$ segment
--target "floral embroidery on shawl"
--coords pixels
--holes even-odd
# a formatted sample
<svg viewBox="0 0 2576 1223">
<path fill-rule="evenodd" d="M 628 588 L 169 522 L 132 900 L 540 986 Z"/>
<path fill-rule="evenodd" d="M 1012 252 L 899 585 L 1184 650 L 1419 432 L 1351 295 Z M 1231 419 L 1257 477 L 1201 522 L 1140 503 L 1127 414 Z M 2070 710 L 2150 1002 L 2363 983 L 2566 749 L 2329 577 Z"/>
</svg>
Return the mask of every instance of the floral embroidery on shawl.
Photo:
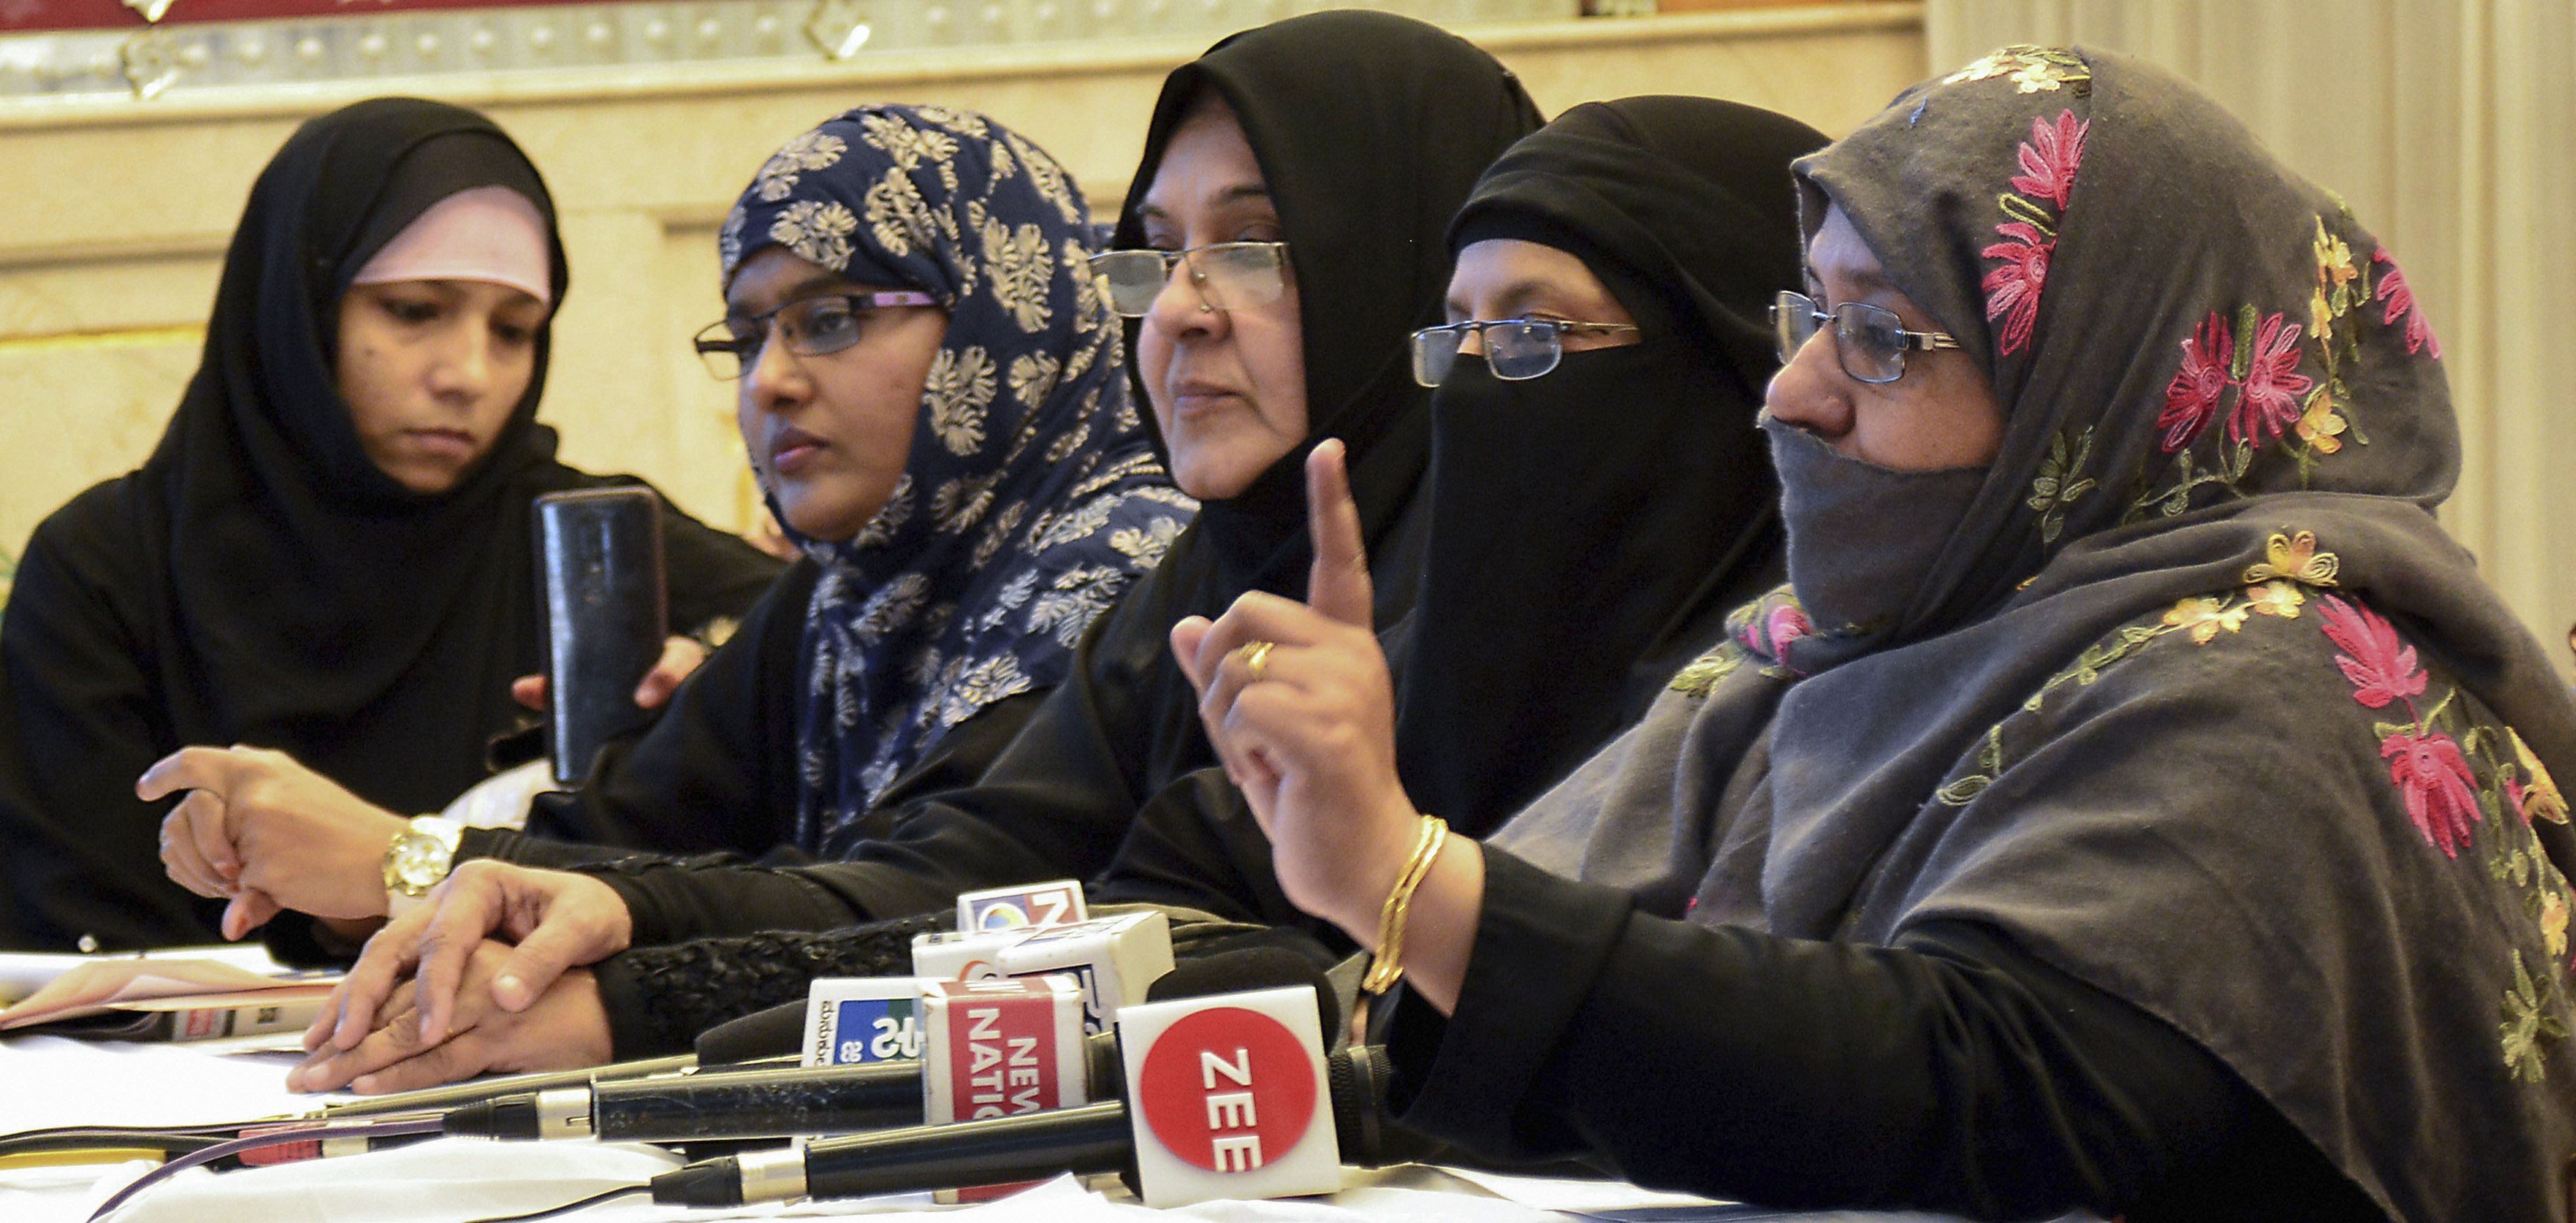
<svg viewBox="0 0 2576 1223">
<path fill-rule="evenodd" d="M 2091 477 L 2077 477 L 2091 456 L 2094 445 L 2095 428 L 2088 425 L 2070 441 L 2071 430 L 2062 432 L 2052 440 L 2050 451 L 2033 481 L 2031 495 L 2026 502 L 2029 508 L 2039 512 L 2042 537 L 2045 543 L 2054 543 L 2063 530 L 2065 511 L 2082 496 L 2096 487 L 2099 481 Z"/>
<path fill-rule="evenodd" d="M 1685 666 L 1667 683 L 1670 690 L 1704 698 L 1747 661 L 1760 661 L 1762 674 L 1773 678 L 1794 679 L 1802 674 L 1788 664 L 1786 657 L 1789 644 L 1814 634 L 1813 622 L 1785 585 L 1728 613 L 1725 640 Z"/>
<path fill-rule="evenodd" d="M 2441 356 L 2440 346 L 2394 258 L 2384 248 L 2373 252 L 2373 265 L 2384 265 L 2386 270 L 2373 294 L 2374 299 L 2385 303 L 2382 325 L 2394 325 L 2403 315 L 2407 348 L 2410 355 L 2429 347 L 2429 355 L 2437 359 Z"/>
<path fill-rule="evenodd" d="M 1980 257 L 2003 261 L 1987 273 L 1981 286 L 1986 295 L 1986 318 L 2005 320 L 1997 342 L 2000 354 L 2011 354 L 2028 345 L 2057 237 L 2056 226 L 2067 206 L 2089 126 L 2068 109 L 2052 121 L 2034 117 L 2031 136 L 2017 150 L 2021 172 L 2009 179 L 2013 191 L 2001 194 L 1997 201 L 2008 219 L 1995 228 L 2004 241 L 1982 248 Z"/>
<path fill-rule="evenodd" d="M 2092 78 L 2090 69 L 2081 58 L 2068 51 L 2025 44 L 2009 46 L 1986 56 L 1944 78 L 1942 84 L 1948 84 L 2008 77 L 2020 93 L 2053 92 L 2066 85 L 2080 97 L 2087 92 Z"/>
<path fill-rule="evenodd" d="M 2051 695 L 2067 685 L 2087 686 L 2161 637 L 2181 633 L 2201 647 L 2241 631 L 2258 615 L 2293 621 L 2313 599 L 2320 631 L 2335 648 L 2334 661 L 2364 709 L 2403 708 L 2409 721 L 2371 725 L 2405 815 L 2427 846 L 2458 862 L 2466 850 L 2491 878 L 2514 889 L 2547 957 L 2536 964 L 2513 951 L 2512 984 L 2500 999 L 2499 1052 L 2508 1072 L 2520 1081 L 2544 1081 L 2548 1047 L 2572 1035 L 2563 1015 L 2571 966 L 2569 927 L 2576 900 L 2530 830 L 2532 820 L 2568 821 L 2567 804 L 2550 775 L 2516 732 L 2474 720 L 2453 689 L 2427 707 L 2421 702 L 2432 677 L 2389 620 L 2331 591 L 2339 565 L 2334 554 L 2318 550 L 2312 532 L 2273 534 L 2264 561 L 2246 569 L 2247 587 L 2216 595 L 2184 598 L 2158 617 L 2129 624 L 2089 648 L 1983 736 L 1966 769 L 1934 794 L 1940 805 L 1964 808 L 1991 787 L 2008 766 L 2007 730 L 2015 717 L 2039 713 Z M 2510 809 L 2520 820 L 2489 818 Z"/>
<path fill-rule="evenodd" d="M 2550 776 L 2515 731 L 2479 722 L 2463 711 L 2454 688 L 2426 709 L 2420 704 L 2431 678 L 2391 623 L 2367 607 L 2327 595 L 2320 604 L 2320 628 L 2339 651 L 2335 659 L 2362 706 L 2376 711 L 2403 702 L 2408 723 L 2375 722 L 2372 729 L 2408 816 L 2429 845 L 2453 860 L 2478 847 L 2480 825 L 2489 829 L 2481 859 L 2491 877 L 2518 890 L 2548 957 L 2536 976 L 2519 951 L 2513 953 L 2513 983 L 2501 1001 L 2500 1052 L 2514 1078 L 2538 1083 L 2547 1075 L 2543 1046 L 2571 1035 L 2560 1013 L 2565 982 L 2570 901 L 2566 881 L 2551 867 L 2530 827 L 2534 817 L 2564 822 L 2565 804 Z M 2521 820 L 2493 819 L 2509 807 Z"/>
<path fill-rule="evenodd" d="M 2405 316 L 2410 354 L 2432 339 L 2394 263 L 2384 250 L 2372 253 L 2370 265 L 2387 267 L 2375 292 L 2347 241 L 2317 215 L 2308 242 L 2315 278 L 2303 323 L 2291 320 L 2287 312 L 2250 302 L 2239 304 L 2233 320 L 2213 309 L 2178 344 L 2178 360 L 2157 419 L 2161 452 L 2175 456 L 2169 483 L 2157 484 L 2142 469 L 2126 520 L 2133 521 L 2153 511 L 2171 517 L 2190 507 L 2193 492 L 2213 485 L 2232 496 L 2259 449 L 2286 439 L 2303 487 L 2318 461 L 2341 452 L 2347 443 L 2370 444 L 2351 416 L 2352 394 L 2346 371 L 2360 356 L 2360 335 L 2346 320 L 2371 299 L 2386 303 L 2383 322 L 2392 325 Z M 2195 457 L 2194 449 L 2221 416 L 2228 422 L 2214 460 Z M 2322 376 L 2300 372 L 2312 356 Z"/>
<path fill-rule="evenodd" d="M 2196 645 L 2207 646 L 2223 633 L 2240 633 L 2253 616 L 2296 619 L 2312 593 L 2335 584 L 2340 560 L 2331 552 L 2319 552 L 2313 531 L 2275 532 L 2267 542 L 2266 559 L 2246 568 L 2242 590 L 2180 599 L 2151 623 L 2132 623 L 2080 653 L 2075 663 L 2050 678 L 2022 705 L 2022 713 L 2037 714 L 2051 694 L 2070 683 L 2080 687 L 2093 685 L 2108 668 L 2160 638 L 2180 631 Z M 1990 729 L 1974 770 L 1942 787 L 1935 797 L 1946 806 L 1962 807 L 1982 793 L 2003 768 L 2002 722 Z"/>
</svg>

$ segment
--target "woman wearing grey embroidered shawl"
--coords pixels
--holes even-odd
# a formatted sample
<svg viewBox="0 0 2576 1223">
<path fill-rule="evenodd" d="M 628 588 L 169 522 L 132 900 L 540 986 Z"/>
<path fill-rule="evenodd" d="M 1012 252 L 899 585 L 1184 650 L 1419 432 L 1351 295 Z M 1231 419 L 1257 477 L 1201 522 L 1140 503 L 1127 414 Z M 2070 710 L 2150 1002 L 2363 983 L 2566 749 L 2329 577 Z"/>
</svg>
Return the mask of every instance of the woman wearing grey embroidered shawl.
<svg viewBox="0 0 2576 1223">
<path fill-rule="evenodd" d="M 2394 260 L 2327 192 L 2297 179 L 2187 83 L 2115 55 L 2016 48 L 1913 90 L 1850 137 L 1799 163 L 1812 298 L 1783 300 L 1795 353 L 1768 397 L 1790 543 L 1790 589 L 1738 612 L 1733 640 L 1685 670 L 1647 718 L 1481 847 L 1426 832 L 1394 779 L 1379 670 L 1340 614 L 1352 545 L 1327 488 L 1317 499 L 1318 588 L 1306 607 L 1248 606 L 1176 630 L 1223 752 L 1273 837 L 1283 890 L 1406 968 L 1412 988 L 1392 1023 L 1404 1123 L 1498 1157 L 1592 1157 L 1639 1181 L 1782 1204 L 1923 1208 L 1999 1217 L 2564 1219 L 2576 1138 L 2576 1050 L 2570 1047 L 2568 807 L 2549 774 L 2576 766 L 2576 710 L 2542 653 L 2430 515 L 2456 478 L 2458 439 L 2434 340 Z"/>
</svg>

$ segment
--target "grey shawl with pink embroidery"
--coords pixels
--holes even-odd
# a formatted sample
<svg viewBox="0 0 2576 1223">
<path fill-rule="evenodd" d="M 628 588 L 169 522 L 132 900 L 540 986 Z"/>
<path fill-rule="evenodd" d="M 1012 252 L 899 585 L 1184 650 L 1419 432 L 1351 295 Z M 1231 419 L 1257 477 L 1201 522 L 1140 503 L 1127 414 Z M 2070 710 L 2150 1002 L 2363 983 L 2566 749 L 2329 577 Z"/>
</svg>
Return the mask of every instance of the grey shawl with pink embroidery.
<svg viewBox="0 0 2576 1223">
<path fill-rule="evenodd" d="M 1552 870 L 1636 887 L 1648 907 L 1795 936 L 1885 943 L 1927 919 L 1981 921 L 2060 968 L 2164 1019 L 2225 1061 L 2394 1216 L 2406 1220 L 2564 1219 L 2576 1125 L 2568 880 L 2576 850 L 2552 771 L 2576 770 L 2576 705 L 2543 654 L 2429 513 L 2453 488 L 2460 445 L 2435 342 L 2394 261 L 2331 194 L 2292 175 L 2192 86 L 2131 59 L 2017 47 L 1911 91 L 1850 137 L 1799 164 L 1811 234 L 1827 201 L 1840 205 L 1897 282 L 1987 369 L 2009 419 L 1986 484 L 1898 623 L 1866 637 L 1813 632 L 1784 591 L 1738 613 L 1735 638 L 1682 673 L 1652 715 L 1494 838 Z"/>
</svg>

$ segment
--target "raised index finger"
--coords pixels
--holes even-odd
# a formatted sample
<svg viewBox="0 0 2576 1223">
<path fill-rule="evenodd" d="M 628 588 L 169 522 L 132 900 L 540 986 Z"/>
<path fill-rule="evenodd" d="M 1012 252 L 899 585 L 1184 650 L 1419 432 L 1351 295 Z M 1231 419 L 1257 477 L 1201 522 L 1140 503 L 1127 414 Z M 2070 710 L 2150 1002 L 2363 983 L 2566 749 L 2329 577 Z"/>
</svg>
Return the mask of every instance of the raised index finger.
<svg viewBox="0 0 2576 1223">
<path fill-rule="evenodd" d="M 1366 628 L 1373 622 L 1373 591 L 1359 518 L 1348 480 L 1345 446 L 1337 439 L 1326 439 L 1311 450 L 1306 466 L 1310 524 L 1314 554 L 1306 604 L 1340 623 Z"/>
</svg>

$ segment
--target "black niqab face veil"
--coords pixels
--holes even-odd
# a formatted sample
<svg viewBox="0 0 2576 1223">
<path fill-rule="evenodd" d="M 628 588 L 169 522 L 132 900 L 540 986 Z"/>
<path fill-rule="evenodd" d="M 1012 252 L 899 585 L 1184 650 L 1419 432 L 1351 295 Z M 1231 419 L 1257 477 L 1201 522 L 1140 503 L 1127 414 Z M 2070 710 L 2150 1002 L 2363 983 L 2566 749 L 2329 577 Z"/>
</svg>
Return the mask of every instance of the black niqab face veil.
<svg viewBox="0 0 2576 1223">
<path fill-rule="evenodd" d="M 532 577 L 526 570 L 530 499 L 574 478 L 551 459 L 553 436 L 533 419 L 545 375 L 549 337 L 539 329 L 531 384 L 490 452 L 451 492 L 429 497 L 406 490 L 367 458 L 335 377 L 336 320 L 342 293 L 370 257 L 431 206 L 460 191 L 497 184 L 525 195 L 548 220 L 556 301 L 568 282 L 550 198 L 526 157 L 493 123 L 472 111 L 416 99 L 376 99 L 311 120 L 296 131 L 257 179 L 226 258 L 199 372 L 138 481 L 131 511 L 162 568 L 149 642 L 181 743 L 291 744 L 306 761 L 395 810 L 430 810 L 481 776 L 481 738 L 512 720 L 505 676 L 536 670 Z"/>
<path fill-rule="evenodd" d="M 1428 392 L 1412 383 L 1404 349 L 1411 330 L 1438 322 L 1451 264 L 1444 237 L 1452 215 L 1493 157 L 1540 124 L 1540 116 L 1514 77 L 1482 49 L 1420 21 L 1365 11 L 1331 11 L 1286 20 L 1229 37 L 1167 78 L 1112 246 L 1143 246 L 1139 209 L 1171 136 L 1204 89 L 1217 91 L 1239 120 L 1278 209 L 1300 298 L 1309 435 L 1236 498 L 1204 503 L 1197 527 L 1225 571 L 1252 585 L 1290 595 L 1302 593 L 1308 561 L 1301 463 L 1313 442 L 1335 436 L 1347 444 L 1364 535 L 1374 550 L 1411 496 L 1428 458 Z"/>
<path fill-rule="evenodd" d="M 1488 829 L 1611 736 L 1688 657 L 1720 636 L 1724 614 L 1778 580 L 1777 489 L 1754 420 L 1776 360 L 1765 313 L 1774 293 L 1797 284 L 1798 220 L 1789 162 L 1824 145 L 1824 135 L 1786 116 L 1709 98 L 1644 97 L 1577 107 L 1514 146 L 1487 171 L 1453 228 L 1456 250 L 1493 238 L 1531 241 L 1579 255 L 1639 323 L 1639 344 L 1567 354 L 1556 369 L 1531 381 L 1497 381 L 1477 358 L 1462 358 L 1433 398 L 1432 530 L 1399 692 L 1398 757 L 1413 799 L 1469 831 Z"/>
</svg>

